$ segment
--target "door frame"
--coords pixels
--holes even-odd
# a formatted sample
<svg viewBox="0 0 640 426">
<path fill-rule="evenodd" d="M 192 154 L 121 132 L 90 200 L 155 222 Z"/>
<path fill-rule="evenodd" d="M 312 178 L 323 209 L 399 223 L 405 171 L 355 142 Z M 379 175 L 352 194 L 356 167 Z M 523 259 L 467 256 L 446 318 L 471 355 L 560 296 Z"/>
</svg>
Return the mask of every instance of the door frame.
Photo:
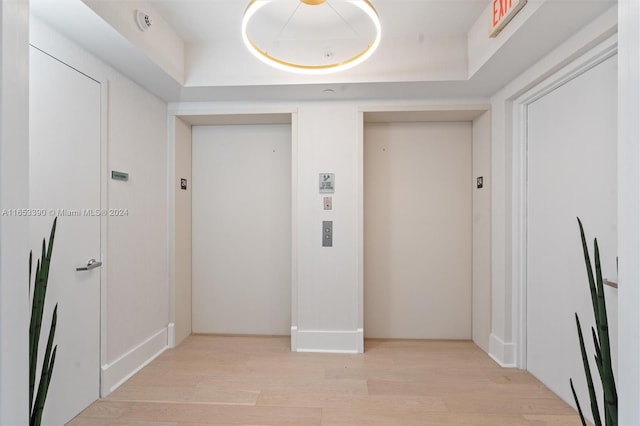
<svg viewBox="0 0 640 426">
<path fill-rule="evenodd" d="M 515 359 L 516 367 L 527 370 L 527 269 L 528 187 L 528 109 L 529 105 L 590 70 L 618 53 L 617 37 L 613 36 L 600 44 L 566 66 L 547 77 L 513 101 L 512 116 L 513 127 L 512 174 L 511 223 L 512 231 L 511 252 L 512 266 L 511 272 L 512 292 L 512 299 L 513 341 L 515 345 Z"/>
<path fill-rule="evenodd" d="M 282 117 L 287 115 L 291 129 L 291 260 L 291 351 L 297 351 L 298 300 L 298 193 L 298 171 L 299 167 L 298 150 L 298 110 L 296 106 L 273 107 L 241 107 L 237 108 L 204 106 L 200 107 L 188 104 L 169 104 L 167 128 L 168 132 L 167 179 L 166 186 L 168 193 L 168 240 L 169 304 L 168 308 L 169 316 L 167 347 L 174 348 L 181 342 L 176 342 L 176 281 L 175 277 L 176 263 L 176 236 L 175 211 L 176 207 L 175 184 L 177 178 L 175 165 L 176 161 L 176 118 L 190 125 L 261 124 L 282 124 Z"/>
<path fill-rule="evenodd" d="M 367 116 L 371 114 L 383 117 L 388 122 L 422 122 L 471 121 L 483 114 L 491 111 L 491 103 L 478 103 L 470 101 L 450 104 L 437 103 L 433 104 L 373 104 L 360 106 L 358 113 L 358 169 L 358 255 L 357 259 L 358 265 L 358 328 L 361 338 L 359 352 L 364 352 L 364 284 L 364 158 L 364 132 Z M 473 227 L 472 229 L 472 245 L 473 243 Z M 490 306 L 487 311 L 491 314 Z M 471 328 L 473 335 L 473 322 Z M 472 139 L 472 151 L 473 149 L 473 137 Z M 473 275 L 471 278 L 473 286 Z M 474 255 L 472 251 L 472 260 Z"/>
<path fill-rule="evenodd" d="M 108 165 L 108 90 L 109 82 L 105 75 L 97 69 L 93 70 L 91 65 L 83 63 L 82 59 L 76 57 L 72 50 L 53 42 L 49 43 L 44 39 L 30 40 L 29 47 L 39 50 L 65 65 L 96 82 L 100 85 L 100 206 L 100 210 L 108 207 L 108 179 L 107 175 Z M 100 256 L 104 266 L 100 268 L 99 307 L 100 311 L 99 316 L 99 346 L 98 351 L 99 369 L 96 373 L 98 377 L 98 386 L 97 393 L 99 397 L 104 397 L 109 394 L 110 390 L 104 387 L 103 368 L 107 359 L 107 308 L 106 304 L 108 283 L 108 241 L 107 237 L 108 225 L 108 216 L 100 214 Z"/>
<path fill-rule="evenodd" d="M 109 394 L 111 390 L 105 387 L 105 381 L 103 378 L 103 366 L 107 364 L 107 310 L 108 268 L 109 264 L 108 257 L 108 216 L 101 214 L 100 221 L 100 245 L 102 261 L 104 266 L 100 268 L 100 348 L 99 397 L 105 397 Z M 108 91 L 109 83 L 106 79 L 102 81 L 98 80 L 101 85 L 100 153 L 101 151 L 100 171 L 101 209 L 108 208 L 108 141 Z"/>
</svg>

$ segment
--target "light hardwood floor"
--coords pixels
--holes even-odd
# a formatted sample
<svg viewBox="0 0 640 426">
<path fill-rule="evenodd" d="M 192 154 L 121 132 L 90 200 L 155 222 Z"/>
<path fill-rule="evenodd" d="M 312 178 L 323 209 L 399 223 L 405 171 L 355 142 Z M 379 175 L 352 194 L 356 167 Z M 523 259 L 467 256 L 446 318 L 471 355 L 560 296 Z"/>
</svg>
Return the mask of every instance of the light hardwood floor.
<svg viewBox="0 0 640 426">
<path fill-rule="evenodd" d="M 509 425 L 580 425 L 579 418 L 573 410 L 527 372 L 501 368 L 473 343 L 465 341 L 416 341 L 366 340 L 364 355 L 290 353 L 288 337 L 227 337 L 198 335 L 189 337 L 177 348 L 164 353 L 106 398 L 94 403 L 73 420 L 70 425 L 194 426 L 199 425 L 383 425 L 406 426 L 417 425 Z"/>
</svg>

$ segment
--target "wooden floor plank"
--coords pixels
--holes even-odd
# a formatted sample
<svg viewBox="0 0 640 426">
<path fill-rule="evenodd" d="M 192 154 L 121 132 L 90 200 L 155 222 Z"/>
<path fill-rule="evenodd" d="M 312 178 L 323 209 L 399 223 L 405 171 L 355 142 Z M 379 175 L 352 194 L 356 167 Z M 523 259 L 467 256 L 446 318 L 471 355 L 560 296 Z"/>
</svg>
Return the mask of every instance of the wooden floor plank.
<svg viewBox="0 0 640 426">
<path fill-rule="evenodd" d="M 69 424 L 75 426 L 129 425 L 134 426 L 274 425 L 356 426 L 361 425 L 443 425 L 512 426 L 527 425 L 549 426 L 580 425 L 577 413 L 525 371 L 501 368 L 473 343 L 464 341 L 366 340 L 364 354 L 325 354 L 291 353 L 289 337 L 234 337 L 195 335 L 186 339 L 179 347 L 165 352 L 106 398 L 91 405 Z"/>
<path fill-rule="evenodd" d="M 170 404 L 150 403 L 134 403 L 131 408 L 121 419 L 124 420 L 145 421 L 149 419 L 164 419 L 164 421 L 201 423 L 214 425 L 219 424 L 250 425 L 321 425 L 321 410 L 314 408 L 266 407 L 254 407 L 175 403 Z"/>
</svg>

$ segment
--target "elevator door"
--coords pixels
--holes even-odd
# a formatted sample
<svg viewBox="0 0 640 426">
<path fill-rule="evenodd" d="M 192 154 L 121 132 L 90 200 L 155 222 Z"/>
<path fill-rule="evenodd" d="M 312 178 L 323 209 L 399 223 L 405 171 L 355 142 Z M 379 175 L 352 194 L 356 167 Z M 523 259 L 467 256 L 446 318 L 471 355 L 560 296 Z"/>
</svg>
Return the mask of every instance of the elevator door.
<svg viewBox="0 0 640 426">
<path fill-rule="evenodd" d="M 228 125 L 224 126 L 194 126 L 192 130 L 192 327 L 194 333 L 284 335 L 290 334 L 291 320 L 291 125 Z"/>
<path fill-rule="evenodd" d="M 364 334 L 370 338 L 416 338 L 471 339 L 472 263 L 472 145 L 472 124 L 468 122 L 452 123 L 390 123 L 365 125 L 364 154 L 364 239 L 365 253 L 364 296 Z"/>
</svg>

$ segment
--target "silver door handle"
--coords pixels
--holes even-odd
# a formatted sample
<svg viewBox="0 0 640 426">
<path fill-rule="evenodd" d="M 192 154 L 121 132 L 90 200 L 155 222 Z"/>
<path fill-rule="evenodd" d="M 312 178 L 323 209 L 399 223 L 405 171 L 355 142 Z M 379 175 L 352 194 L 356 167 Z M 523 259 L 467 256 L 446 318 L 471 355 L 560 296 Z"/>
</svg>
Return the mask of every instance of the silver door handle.
<svg viewBox="0 0 640 426">
<path fill-rule="evenodd" d="M 87 262 L 86 266 L 76 268 L 76 271 L 86 271 L 94 269 L 99 267 L 103 265 L 101 261 L 96 261 L 95 259 L 91 259 Z"/>
</svg>

